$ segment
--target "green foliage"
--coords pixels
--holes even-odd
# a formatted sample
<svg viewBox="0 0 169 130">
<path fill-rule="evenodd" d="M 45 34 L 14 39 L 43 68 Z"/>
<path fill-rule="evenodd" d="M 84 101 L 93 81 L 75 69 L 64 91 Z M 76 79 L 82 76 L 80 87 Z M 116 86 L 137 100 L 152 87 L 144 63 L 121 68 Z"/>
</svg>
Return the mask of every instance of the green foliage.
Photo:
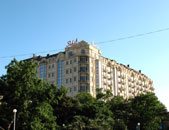
<svg viewBox="0 0 169 130">
<path fill-rule="evenodd" d="M 68 90 L 64 87 L 59 88 L 54 84 L 49 84 L 42 80 L 36 77 L 36 72 L 35 74 L 36 66 L 33 61 L 23 61 L 19 62 L 15 59 L 6 67 L 7 71 L 7 74 L 0 77 L 0 95 L 4 95 L 0 105 L 0 129 L 12 129 L 13 125 L 13 108 L 17 109 L 16 129 L 23 130 L 54 130 L 58 129 L 63 130 L 125 130 L 136 130 L 136 125 L 139 121 L 141 125 L 141 130 L 158 130 L 160 124 L 163 120 L 167 120 L 166 108 L 158 99 L 153 93 L 149 93 L 145 95 L 140 95 L 135 98 L 127 100 L 117 96 L 112 98 L 112 94 L 109 90 L 103 93 L 101 89 L 96 89 L 97 93 L 96 98 L 92 97 L 89 93 L 80 93 L 75 97 L 70 97 L 66 96 Z"/>
<path fill-rule="evenodd" d="M 155 130 L 159 129 L 159 125 L 162 120 L 163 120 L 165 116 L 164 116 L 166 112 L 167 111 L 165 107 L 158 99 L 155 95 L 154 93 L 149 93 L 145 95 L 143 95 L 143 94 L 133 99 L 131 99 L 132 110 L 133 111 L 131 112 L 135 114 L 129 118 L 134 121 L 130 123 L 127 125 L 132 126 L 132 123 L 137 124 L 139 121 L 141 125 L 141 129 L 146 130 Z M 134 129 L 134 125 L 133 128 L 131 129 Z"/>
<path fill-rule="evenodd" d="M 117 97 L 115 97 L 111 100 L 108 102 L 109 109 L 112 111 L 113 115 L 116 120 L 116 122 L 119 121 L 123 121 L 124 124 L 127 124 L 128 122 L 128 120 L 131 114 L 130 112 L 131 106 L 129 101 L 123 99 L 123 97 L 115 96 Z"/>
<path fill-rule="evenodd" d="M 102 88 L 97 88 L 96 90 L 97 96 L 96 94 L 96 99 L 106 101 L 110 100 L 112 96 L 113 96 L 111 91 L 109 90 L 108 89 L 104 95 Z"/>
<path fill-rule="evenodd" d="M 6 66 L 7 70 L 7 74 L 6 75 L 1 77 L 0 80 L 0 95 L 3 95 L 4 98 L 2 100 L 2 105 L 0 105 L 0 113 L 4 113 L 0 115 L 0 126 L 5 129 L 11 128 L 13 124 L 13 109 L 17 109 L 17 122 L 16 129 L 30 129 L 30 128 L 34 129 L 33 126 L 38 127 L 43 127 L 44 129 L 48 129 L 49 124 L 52 126 L 56 126 L 56 120 L 53 116 L 53 108 L 49 106 L 51 105 L 44 102 L 49 102 L 49 103 L 54 99 L 50 98 L 57 94 L 53 93 L 50 93 L 46 94 L 47 90 L 52 89 L 52 87 L 43 81 L 39 79 L 34 75 L 36 75 L 35 70 L 35 65 L 33 61 L 27 61 L 23 62 L 23 61 L 19 62 L 14 59 L 8 66 Z M 42 120 L 45 115 L 48 115 L 49 117 L 44 118 L 44 122 Z M 31 124 L 31 121 L 39 122 L 40 123 L 35 123 Z M 38 113 L 36 112 L 41 110 L 42 111 L 43 110 L 43 112 Z M 45 108 L 49 111 L 47 111 L 44 109 L 41 108 Z M 52 90 L 55 90 L 54 86 Z M 49 95 L 48 97 L 44 95 Z M 47 122 L 46 124 L 45 122 L 46 120 Z M 53 121 L 50 120 L 52 119 Z M 32 125 L 35 124 L 37 125 Z"/>
<path fill-rule="evenodd" d="M 106 102 L 103 101 L 99 99 L 96 99 L 93 97 L 88 93 L 81 93 L 77 95 L 77 98 L 81 104 L 82 108 L 81 116 L 84 117 L 82 118 L 88 120 L 83 122 L 85 122 L 85 126 L 84 129 L 95 129 L 99 130 L 106 129 L 111 129 L 113 128 L 114 120 L 112 114 L 112 113 L 107 106 Z"/>
<path fill-rule="evenodd" d="M 56 116 L 53 115 L 53 110 L 52 106 L 48 103 L 46 102 L 42 102 L 44 103 L 41 103 L 32 110 L 34 111 L 32 111 L 34 115 L 33 116 L 31 120 L 30 125 L 31 129 L 44 129 L 49 130 L 50 128 L 50 130 L 54 129 L 53 130 L 57 128 L 56 120 Z"/>
<path fill-rule="evenodd" d="M 127 130 L 127 127 L 125 123 L 124 124 L 124 120 L 118 119 L 116 119 L 115 122 L 114 126 L 114 130 Z"/>
</svg>

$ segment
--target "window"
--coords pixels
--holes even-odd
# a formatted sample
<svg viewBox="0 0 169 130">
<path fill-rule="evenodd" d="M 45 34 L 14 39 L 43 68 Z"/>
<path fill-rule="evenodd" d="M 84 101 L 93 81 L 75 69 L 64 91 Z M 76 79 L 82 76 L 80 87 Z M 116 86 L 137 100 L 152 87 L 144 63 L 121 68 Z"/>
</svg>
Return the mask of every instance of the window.
<svg viewBox="0 0 169 130">
<path fill-rule="evenodd" d="M 78 80 L 77 79 L 75 75 L 74 77 L 74 81 Z"/>
<path fill-rule="evenodd" d="M 41 65 L 40 68 L 40 78 L 46 80 L 46 65 Z"/>
<path fill-rule="evenodd" d="M 52 68 L 54 68 L 54 64 L 52 64 Z"/>
<path fill-rule="evenodd" d="M 74 60 L 75 63 L 77 61 L 75 57 Z"/>
<path fill-rule="evenodd" d="M 54 73 L 52 73 L 52 77 L 54 77 Z"/>
<path fill-rule="evenodd" d="M 57 65 L 57 79 L 58 87 L 59 89 L 62 84 L 62 77 L 63 73 L 61 72 L 63 72 L 62 67 L 62 62 L 60 58 L 59 59 Z"/>
<path fill-rule="evenodd" d="M 80 90 L 81 92 L 85 92 L 88 91 L 88 86 L 80 86 Z"/>
<path fill-rule="evenodd" d="M 80 76 L 80 80 L 82 81 L 86 81 L 87 80 L 87 76 Z"/>
<path fill-rule="evenodd" d="M 72 60 L 70 60 L 70 64 L 72 64 Z"/>
<path fill-rule="evenodd" d="M 70 88 L 70 92 L 72 92 L 72 88 Z"/>
<path fill-rule="evenodd" d="M 77 91 L 77 86 L 74 86 L 74 91 Z"/>
<path fill-rule="evenodd" d="M 83 48 L 81 51 L 81 54 L 85 54 L 85 50 Z"/>
<path fill-rule="evenodd" d="M 61 85 L 63 85 L 63 74 L 64 70 L 63 72 L 64 62 L 62 60 L 61 65 Z"/>
<path fill-rule="evenodd" d="M 80 57 L 80 61 L 82 62 L 86 62 L 87 60 L 87 58 L 85 57 Z"/>
<path fill-rule="evenodd" d="M 68 51 L 68 58 L 69 58 L 73 55 L 71 50 L 69 53 Z"/>
<path fill-rule="evenodd" d="M 50 78 L 50 72 L 48 75 L 48 78 Z"/>
<path fill-rule="evenodd" d="M 66 61 L 66 65 L 70 64 L 68 63 L 70 62 Z"/>
<path fill-rule="evenodd" d="M 66 84 L 68 84 L 68 79 L 66 79 Z"/>
<path fill-rule="evenodd" d="M 87 71 L 87 67 L 80 67 L 80 71 L 82 72 L 86 72 Z"/>
<path fill-rule="evenodd" d="M 44 76 L 43 78 L 46 82 L 46 69 L 47 65 L 44 65 Z"/>
<path fill-rule="evenodd" d="M 41 65 L 40 68 L 40 78 L 43 79 L 43 65 Z"/>
<path fill-rule="evenodd" d="M 68 68 L 66 71 L 66 74 L 68 74 Z"/>
<path fill-rule="evenodd" d="M 72 73 L 72 69 L 70 69 L 70 73 Z"/>
<path fill-rule="evenodd" d="M 74 68 L 74 72 L 76 72 L 77 71 L 75 66 Z"/>
<path fill-rule="evenodd" d="M 49 64 L 48 68 L 50 69 L 51 67 Z"/>
<path fill-rule="evenodd" d="M 99 63 L 100 62 L 96 61 L 96 85 L 98 89 L 99 87 Z"/>
</svg>

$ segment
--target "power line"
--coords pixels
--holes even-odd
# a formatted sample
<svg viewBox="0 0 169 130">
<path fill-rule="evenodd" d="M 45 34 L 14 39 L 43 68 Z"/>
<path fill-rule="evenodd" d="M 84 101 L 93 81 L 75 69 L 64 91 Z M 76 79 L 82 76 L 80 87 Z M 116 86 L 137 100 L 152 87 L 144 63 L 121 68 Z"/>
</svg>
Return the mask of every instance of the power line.
<svg viewBox="0 0 169 130">
<path fill-rule="evenodd" d="M 169 28 L 164 28 L 166 29 L 162 29 L 154 31 L 143 33 L 138 34 L 125 37 L 123 37 L 111 40 L 100 42 L 94 44 L 100 44 L 113 42 L 122 40 L 131 39 L 137 37 L 145 36 L 146 35 L 150 35 L 156 33 L 162 32 L 165 31 L 169 31 Z"/>
<path fill-rule="evenodd" d="M 33 53 L 22 54 L 16 55 L 6 56 L 0 57 L 1 58 L 10 58 L 15 57 L 26 56 L 36 54 L 48 53 L 48 52 L 61 51 L 65 49 L 59 49 L 55 50 L 45 51 Z"/>
<path fill-rule="evenodd" d="M 146 35 L 150 35 L 156 33 L 164 32 L 165 31 L 169 31 L 169 28 L 164 28 L 166 29 L 161 29 L 149 32 L 143 33 L 138 34 L 124 37 L 122 37 L 115 39 L 106 41 L 98 42 L 94 43 L 96 44 L 100 44 L 109 43 L 113 42 L 118 41 L 129 39 L 136 38 L 137 37 L 141 37 Z M 38 52 L 34 53 L 21 54 L 17 55 L 5 56 L 0 57 L 0 59 L 4 58 L 8 58 L 17 57 L 30 55 L 37 54 L 47 53 L 57 51 L 61 51 L 65 49 L 63 48 L 64 49 L 59 49 L 47 51 Z"/>
</svg>

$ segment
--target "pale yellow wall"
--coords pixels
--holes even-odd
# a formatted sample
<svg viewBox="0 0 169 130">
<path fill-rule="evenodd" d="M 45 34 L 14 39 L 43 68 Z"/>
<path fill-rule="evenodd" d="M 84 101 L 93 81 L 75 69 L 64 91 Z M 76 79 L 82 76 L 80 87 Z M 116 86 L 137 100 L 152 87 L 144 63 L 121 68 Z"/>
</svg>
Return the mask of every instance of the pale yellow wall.
<svg viewBox="0 0 169 130">
<path fill-rule="evenodd" d="M 35 60 L 35 61 L 37 65 L 37 75 L 39 78 L 40 74 L 40 66 L 41 64 L 45 64 L 47 65 L 46 76 L 46 81 L 50 83 L 56 83 L 57 85 L 57 63 L 59 58 L 59 56 L 64 63 L 63 78 L 63 86 L 66 86 L 68 89 L 68 96 L 73 96 L 77 95 L 78 91 L 80 91 L 80 80 L 79 82 L 80 76 L 80 71 L 79 73 L 80 66 L 87 66 L 89 71 L 85 73 L 81 73 L 81 75 L 88 75 L 88 82 L 83 84 L 88 84 L 89 88 L 89 93 L 91 93 L 91 95 L 96 96 L 96 60 L 100 62 L 101 64 L 101 85 L 103 89 L 103 91 L 110 90 L 113 94 L 115 97 L 115 92 L 114 88 L 115 82 L 117 83 L 117 87 L 118 91 L 117 94 L 126 98 L 134 97 L 142 93 L 152 92 L 154 91 L 153 82 L 153 81 L 143 74 L 124 65 L 116 63 L 116 61 L 101 56 L 101 51 L 97 49 L 94 45 L 90 45 L 84 41 L 81 42 L 70 47 L 66 47 L 65 49 L 65 53 L 60 52 L 58 55 L 50 57 L 50 58 L 45 57 L 40 60 L 42 61 L 39 61 Z M 87 56 L 88 58 L 88 62 L 82 64 L 78 61 L 80 61 L 80 56 Z M 68 54 L 70 51 L 74 54 L 69 59 Z M 115 67 L 117 71 L 116 73 L 116 77 L 115 77 L 114 73 Z M 82 54 L 81 51 L 83 49 L 85 50 L 85 54 Z M 75 87 L 77 87 L 77 91 L 73 91 Z M 76 72 L 74 72 L 74 67 L 76 67 Z M 66 79 L 68 79 L 69 83 L 66 83 Z M 68 60 L 69 64 L 67 66 L 66 63 Z M 66 74 L 66 70 L 68 70 L 68 74 Z M 76 81 L 74 81 L 74 77 L 76 77 Z M 76 58 L 76 62 L 74 62 L 75 57 Z M 70 73 L 70 68 L 72 71 L 72 73 Z M 54 76 L 52 78 L 52 74 L 53 72 Z M 70 79 L 72 79 L 72 82 L 70 83 Z M 70 64 L 70 61 L 72 61 L 72 64 Z M 113 80 L 116 78 L 118 80 Z M 49 76 L 50 73 L 50 78 Z M 70 91 L 71 88 L 71 93 Z"/>
</svg>

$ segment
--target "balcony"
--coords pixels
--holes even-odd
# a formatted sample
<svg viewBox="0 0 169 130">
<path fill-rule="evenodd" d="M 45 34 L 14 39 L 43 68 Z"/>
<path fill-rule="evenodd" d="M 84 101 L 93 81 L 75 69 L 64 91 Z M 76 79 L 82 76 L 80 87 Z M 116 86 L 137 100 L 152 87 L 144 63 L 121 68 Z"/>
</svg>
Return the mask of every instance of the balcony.
<svg viewBox="0 0 169 130">
<path fill-rule="evenodd" d="M 130 88 L 128 92 L 131 93 L 132 91 L 131 92 Z"/>
<path fill-rule="evenodd" d="M 131 77 L 128 77 L 128 81 L 131 81 Z"/>
<path fill-rule="evenodd" d="M 106 78 L 107 78 L 107 77 L 106 73 L 103 73 L 103 77 Z"/>
<path fill-rule="evenodd" d="M 145 84 L 144 87 L 147 88 L 148 88 L 148 85 Z"/>
<path fill-rule="evenodd" d="M 126 77 L 124 73 L 122 74 L 121 75 L 122 80 L 123 79 L 127 78 Z"/>
<path fill-rule="evenodd" d="M 79 61 L 79 64 L 89 64 L 89 62 L 88 61 L 84 62 L 83 61 Z"/>
<path fill-rule="evenodd" d="M 121 90 L 122 90 L 122 86 L 120 85 L 118 85 L 118 89 Z"/>
<path fill-rule="evenodd" d="M 79 83 L 84 83 L 89 84 L 90 83 L 89 80 L 79 80 Z"/>
<path fill-rule="evenodd" d="M 131 83 L 129 81 L 128 86 L 131 87 L 132 87 Z"/>
<path fill-rule="evenodd" d="M 80 57 L 79 62 L 80 63 L 89 63 L 88 57 Z"/>
<path fill-rule="evenodd" d="M 145 89 L 144 88 L 143 92 L 147 92 L 149 90 Z"/>
<path fill-rule="evenodd" d="M 139 83 L 140 82 L 136 81 L 136 85 L 139 85 Z"/>
<path fill-rule="evenodd" d="M 123 85 L 122 88 L 124 90 L 127 88 Z"/>
<path fill-rule="evenodd" d="M 150 88 L 150 90 L 154 91 L 155 90 L 152 85 Z"/>
<path fill-rule="evenodd" d="M 110 90 L 110 86 L 109 88 L 108 86 L 106 90 Z"/>
<path fill-rule="evenodd" d="M 104 69 L 103 67 L 103 72 L 107 72 L 105 67 Z"/>
<path fill-rule="evenodd" d="M 89 70 L 87 69 L 83 70 L 85 69 L 80 69 L 79 72 L 82 73 L 89 73 Z"/>
<path fill-rule="evenodd" d="M 118 78 L 118 83 L 122 84 L 120 83 L 122 83 L 122 79 Z"/>
<path fill-rule="evenodd" d="M 86 75 L 81 75 L 79 78 L 79 82 L 82 83 L 89 83 L 88 76 Z"/>
<path fill-rule="evenodd" d="M 132 80 L 130 81 L 133 83 L 136 81 Z"/>
<path fill-rule="evenodd" d="M 113 71 L 108 71 L 108 74 L 111 74 L 112 72 Z"/>
<path fill-rule="evenodd" d="M 112 84 L 111 81 L 107 81 L 109 86 L 110 85 Z"/>
<path fill-rule="evenodd" d="M 123 80 L 122 83 L 124 85 L 127 83 Z"/>
<path fill-rule="evenodd" d="M 107 85 L 107 82 L 104 82 L 104 85 Z"/>
<path fill-rule="evenodd" d="M 87 86 L 80 86 L 80 90 L 78 91 L 83 92 L 89 92 L 89 87 Z"/>
</svg>

